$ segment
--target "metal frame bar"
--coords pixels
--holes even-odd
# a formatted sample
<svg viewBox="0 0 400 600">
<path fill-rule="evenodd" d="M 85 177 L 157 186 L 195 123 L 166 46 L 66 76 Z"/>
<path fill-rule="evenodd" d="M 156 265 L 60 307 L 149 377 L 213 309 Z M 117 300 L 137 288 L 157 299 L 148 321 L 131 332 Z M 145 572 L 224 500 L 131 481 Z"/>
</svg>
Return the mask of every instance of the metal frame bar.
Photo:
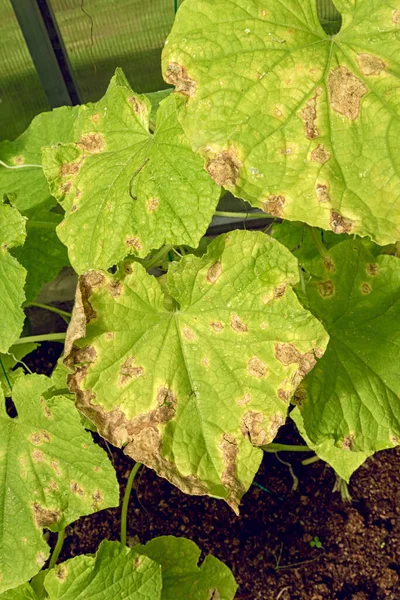
<svg viewBox="0 0 400 600">
<path fill-rule="evenodd" d="M 10 0 L 15 14 L 24 37 L 42 86 L 51 108 L 66 105 L 73 105 L 81 103 L 77 86 L 64 44 L 52 9 L 49 0 Z"/>
</svg>

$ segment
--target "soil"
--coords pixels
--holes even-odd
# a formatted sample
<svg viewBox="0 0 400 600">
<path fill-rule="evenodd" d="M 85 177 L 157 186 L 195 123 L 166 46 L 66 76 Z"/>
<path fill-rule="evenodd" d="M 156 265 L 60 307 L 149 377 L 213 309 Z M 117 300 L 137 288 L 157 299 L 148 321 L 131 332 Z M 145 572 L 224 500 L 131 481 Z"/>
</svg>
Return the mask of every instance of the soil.
<svg viewBox="0 0 400 600">
<path fill-rule="evenodd" d="M 135 481 L 128 513 L 128 535 L 131 543 L 144 543 L 156 536 L 168 534 L 187 537 L 199 544 L 204 556 L 210 552 L 230 566 L 239 584 L 236 600 L 400 600 L 400 475 L 399 466 L 400 447 L 392 450 L 379 452 L 365 463 L 352 478 L 349 488 L 352 502 L 344 502 L 338 493 L 332 491 L 335 481 L 333 470 L 321 461 L 305 466 L 300 463 L 307 455 L 299 453 L 266 454 L 254 483 L 243 499 L 239 518 L 224 502 L 210 498 L 186 496 L 148 468 L 143 468 Z M 109 509 L 81 519 L 69 526 L 60 561 L 84 553 L 94 553 L 102 539 L 118 540 L 120 509 Z M 60 344 L 45 343 L 25 360 L 33 371 L 49 374 L 62 348 Z M 119 449 L 109 448 L 118 476 L 122 493 L 133 464 Z M 277 441 L 303 444 L 291 423 L 280 429 Z M 299 480 L 298 490 L 292 491 L 293 480 L 288 467 L 280 462 L 279 458 L 289 462 Z M 319 548 L 309 544 L 317 538 L 323 545 Z M 50 534 L 50 544 L 54 544 L 55 536 Z"/>
</svg>

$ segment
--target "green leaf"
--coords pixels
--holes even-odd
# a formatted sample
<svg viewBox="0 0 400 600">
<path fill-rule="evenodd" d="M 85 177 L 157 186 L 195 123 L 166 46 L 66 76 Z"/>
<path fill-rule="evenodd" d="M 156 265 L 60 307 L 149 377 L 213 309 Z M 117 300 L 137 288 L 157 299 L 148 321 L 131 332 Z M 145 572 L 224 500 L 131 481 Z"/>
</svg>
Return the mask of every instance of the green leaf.
<svg viewBox="0 0 400 600">
<path fill-rule="evenodd" d="M 61 396 L 45 400 L 44 395 L 52 383 L 45 376 L 31 375 L 16 380 L 13 389 L 13 399 L 19 416 L 12 420 L 6 413 L 4 399 L 1 400 L 0 439 L 0 592 L 19 585 L 34 576 L 42 567 L 49 555 L 49 548 L 43 538 L 42 531 L 44 526 L 56 532 L 81 516 L 118 504 L 119 492 L 114 470 L 102 449 L 93 443 L 90 435 L 81 428 L 78 414 L 71 401 Z"/>
<path fill-rule="evenodd" d="M 177 118 L 177 106 L 181 101 L 172 95 L 161 102 L 157 114 L 156 130 L 153 135 L 149 130 L 150 101 L 133 93 L 121 71 L 117 70 L 105 95 L 98 103 L 81 107 L 77 123 L 79 134 L 76 143 L 45 149 L 43 156 L 45 172 L 52 191 L 66 210 L 65 219 L 58 228 L 58 236 L 68 247 L 71 263 L 79 273 L 91 268 L 107 268 L 132 253 L 144 258 L 150 250 L 166 244 L 184 244 L 196 247 L 210 222 L 219 198 L 219 189 L 203 169 L 202 159 L 192 152 Z"/>
<path fill-rule="evenodd" d="M 30 583 L 24 583 L 24 584 L 13 589 L 9 590 L 2 594 L 0 594 L 0 600 L 39 600 L 39 598 L 35 592 L 29 584 Z"/>
<path fill-rule="evenodd" d="M 193 600 L 209 600 L 213 598 L 223 600 L 233 600 L 238 587 L 231 571 L 227 566 L 212 555 L 207 555 L 202 564 L 198 567 L 201 551 L 193 541 L 183 538 L 177 538 L 173 536 L 162 536 L 152 540 L 145 545 L 135 546 L 133 550 L 150 558 L 162 566 L 162 591 L 161 600 L 174 600 L 182 598 Z"/>
<path fill-rule="evenodd" d="M 340 32 L 332 37 L 325 34 L 318 20 L 315 0 L 252 0 L 186 0 L 180 9 L 162 55 L 164 77 L 186 101 L 181 108 L 179 117 L 193 148 L 205 157 L 207 170 L 217 183 L 272 215 L 303 222 L 339 233 L 354 233 L 370 237 L 379 244 L 392 243 L 400 238 L 400 155 L 398 141 L 400 135 L 399 96 L 400 52 L 400 12 L 392 0 L 337 0 L 336 5 L 342 15 L 343 22 Z"/>
<path fill-rule="evenodd" d="M 318 457 L 330 465 L 340 477 L 348 483 L 352 475 L 366 460 L 370 456 L 375 452 L 355 451 L 351 452 L 347 449 L 336 446 L 333 438 L 327 438 L 317 444 L 313 443 L 308 436 L 305 429 L 302 416 L 300 411 L 297 406 L 290 414 L 306 444 L 315 452 Z"/>
<path fill-rule="evenodd" d="M 95 556 L 87 555 L 78 556 L 58 565 L 45 576 L 45 588 L 49 595 L 49 600 L 97 600 L 101 598 L 135 600 L 161 600 L 162 579 L 160 566 L 147 557 L 138 555 L 135 551 L 123 546 L 117 542 L 103 541 L 100 546 Z"/>
<path fill-rule="evenodd" d="M 400 346 L 400 260 L 392 256 L 373 256 L 360 240 L 350 240 L 337 245 L 330 250 L 328 263 L 321 258 L 318 275 L 312 277 L 306 288 L 308 307 L 323 324 L 330 335 L 330 340 L 326 353 L 313 370 L 305 379 L 296 394 L 307 435 L 315 445 L 330 440 L 339 447 L 367 453 L 395 446 L 400 440 L 400 380 L 399 376 Z"/>
<path fill-rule="evenodd" d="M 214 239 L 203 257 L 186 256 L 178 263 L 172 263 L 167 278 L 169 296 L 163 292 L 157 280 L 151 276 L 136 262 L 128 263 L 113 276 L 105 272 L 91 271 L 80 278 L 74 311 L 66 342 L 66 364 L 74 371 L 69 380 L 70 389 L 77 393 L 77 407 L 95 423 L 102 435 L 137 461 L 142 462 L 187 493 L 206 494 L 225 499 L 236 511 L 241 497 L 250 485 L 262 459 L 262 451 L 257 447 L 272 441 L 286 417 L 288 401 L 297 385 L 323 353 L 327 343 L 327 336 L 320 323 L 301 307 L 291 287 L 298 279 L 297 261 L 284 247 L 261 232 L 236 231 Z"/>
<path fill-rule="evenodd" d="M 27 343 L 25 344 L 21 344 L 11 347 L 8 354 L 1 354 L 0 358 L 2 365 L 0 368 L 0 384 L 7 395 L 9 396 L 10 388 L 18 377 L 24 376 L 24 371 L 22 367 L 14 368 L 21 364 L 20 361 L 28 354 L 32 352 L 37 348 L 38 344 L 34 343 Z"/>
<path fill-rule="evenodd" d="M 16 209 L 9 205 L 0 203 L 0 280 L 2 284 L 2 292 L 0 296 L 0 312 L 3 317 L 0 329 L 0 353 L 6 353 L 12 344 L 18 339 L 23 327 L 24 317 L 22 306 L 25 299 L 24 286 L 26 275 L 26 271 L 10 253 L 9 250 L 24 243 L 25 237 L 25 220 Z"/>
</svg>

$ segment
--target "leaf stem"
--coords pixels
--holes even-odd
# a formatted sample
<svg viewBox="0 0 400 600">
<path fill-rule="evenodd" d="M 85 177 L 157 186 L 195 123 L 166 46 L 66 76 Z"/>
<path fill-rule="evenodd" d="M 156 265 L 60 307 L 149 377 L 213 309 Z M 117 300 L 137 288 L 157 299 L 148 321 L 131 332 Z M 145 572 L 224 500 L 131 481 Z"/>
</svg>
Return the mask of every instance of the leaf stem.
<svg viewBox="0 0 400 600">
<path fill-rule="evenodd" d="M 315 246 L 322 258 L 326 258 L 328 256 L 328 252 L 322 241 L 320 234 L 320 230 L 316 229 L 317 228 L 310 227 L 311 234 L 314 242 Z"/>
<path fill-rule="evenodd" d="M 11 391 L 12 393 L 12 386 L 5 368 L 1 358 L 0 356 L 0 362 L 4 376 Z"/>
<path fill-rule="evenodd" d="M 125 490 L 122 507 L 121 514 L 120 540 L 122 545 L 126 547 L 127 537 L 127 517 L 129 502 L 130 497 L 133 483 L 136 475 L 142 465 L 140 462 L 136 462 L 133 467 L 130 473 Z"/>
<path fill-rule="evenodd" d="M 41 342 L 48 341 L 59 341 L 61 342 L 65 340 L 66 334 L 65 332 L 63 333 L 57 333 L 37 335 L 24 337 L 21 338 L 15 342 L 14 342 L 13 346 L 18 345 L 29 343 Z"/>
<path fill-rule="evenodd" d="M 40 308 L 59 314 L 59 315 L 64 317 L 71 318 L 72 314 L 70 312 L 64 311 L 53 306 L 37 302 L 31 302 L 26 306 L 32 306 Z"/>
<path fill-rule="evenodd" d="M 294 445 L 275 443 L 271 443 L 260 448 L 266 452 L 278 452 L 282 451 L 299 452 L 310 452 L 312 451 L 308 446 L 304 445 Z"/>
<path fill-rule="evenodd" d="M 58 532 L 58 534 L 57 541 L 50 559 L 49 565 L 49 569 L 52 569 L 55 565 L 56 564 L 62 549 L 65 538 L 65 528 Z"/>
<path fill-rule="evenodd" d="M 311 457 L 303 460 L 302 463 L 302 465 L 309 465 L 314 463 L 320 460 L 322 460 L 316 455 L 315 455 Z"/>
<path fill-rule="evenodd" d="M 173 245 L 166 245 L 161 248 L 153 257 L 149 258 L 148 262 L 144 261 L 143 266 L 144 266 L 146 270 L 149 270 L 153 267 L 157 265 L 159 261 L 173 249 Z"/>
<path fill-rule="evenodd" d="M 29 228 L 51 229 L 55 230 L 57 226 L 57 223 L 53 222 L 40 221 L 36 221 L 28 220 L 26 224 L 27 228 Z"/>
<path fill-rule="evenodd" d="M 270 219 L 274 217 L 266 213 L 262 212 L 257 213 L 253 212 L 245 212 L 247 213 L 239 212 L 214 211 L 214 217 L 218 217 L 237 218 L 243 220 L 251 218 L 268 218 Z"/>
</svg>

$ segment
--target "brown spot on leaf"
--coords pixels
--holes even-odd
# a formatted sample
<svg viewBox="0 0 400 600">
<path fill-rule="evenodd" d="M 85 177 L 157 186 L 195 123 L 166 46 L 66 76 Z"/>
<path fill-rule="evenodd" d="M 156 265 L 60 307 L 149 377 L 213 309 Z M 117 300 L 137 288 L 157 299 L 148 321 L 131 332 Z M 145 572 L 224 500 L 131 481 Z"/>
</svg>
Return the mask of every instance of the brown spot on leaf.
<svg viewBox="0 0 400 600">
<path fill-rule="evenodd" d="M 93 494 L 92 493 L 92 498 L 95 506 L 99 506 L 103 501 L 103 496 L 100 490 L 95 490 Z"/>
<path fill-rule="evenodd" d="M 368 264 L 366 268 L 367 272 L 370 276 L 374 276 L 378 275 L 379 271 L 379 265 L 375 263 L 370 263 L 372 264 Z"/>
<path fill-rule="evenodd" d="M 330 223 L 332 231 L 338 234 L 347 233 L 351 233 L 354 227 L 354 222 L 348 218 L 344 217 L 336 211 L 332 210 L 331 213 Z"/>
<path fill-rule="evenodd" d="M 248 438 L 251 443 L 256 446 L 260 446 L 265 444 L 268 436 L 265 426 L 265 417 L 263 413 L 255 411 L 247 411 L 242 418 L 241 426 L 241 430 L 244 436 Z"/>
<path fill-rule="evenodd" d="M 238 508 L 241 496 L 243 495 L 244 491 L 243 487 L 239 480 L 238 481 L 236 470 L 238 450 L 238 445 L 235 437 L 230 434 L 224 433 L 219 447 L 222 452 L 223 459 L 225 468 L 221 476 L 221 481 L 222 483 L 228 491 L 228 497 L 225 499 L 229 506 L 233 509 L 236 514 L 239 514 Z"/>
<path fill-rule="evenodd" d="M 231 327 L 235 332 L 240 333 L 244 333 L 248 331 L 248 327 L 243 323 L 238 315 L 233 315 L 231 321 Z"/>
<path fill-rule="evenodd" d="M 210 361 L 208 357 L 203 357 L 201 360 L 201 364 L 204 366 L 208 366 L 210 365 Z"/>
<path fill-rule="evenodd" d="M 67 194 L 70 190 L 72 186 L 72 182 L 69 181 L 69 182 L 62 183 L 61 188 L 62 195 L 63 194 Z M 72 210 L 71 208 L 71 212 L 75 212 Z M 75 209 L 76 211 L 76 206 Z"/>
<path fill-rule="evenodd" d="M 70 486 L 70 488 L 73 493 L 82 497 L 84 497 L 85 494 L 83 488 L 75 481 L 71 481 Z"/>
<path fill-rule="evenodd" d="M 71 175 L 76 175 L 79 171 L 82 165 L 83 160 L 80 160 L 80 161 L 72 163 L 66 163 L 62 165 L 60 171 L 61 177 L 65 177 Z"/>
<path fill-rule="evenodd" d="M 157 198 L 153 198 L 149 200 L 147 204 L 147 211 L 150 213 L 155 212 L 159 205 L 159 201 Z"/>
<path fill-rule="evenodd" d="M 23 156 L 24 155 L 19 155 L 14 158 L 14 164 L 16 165 L 20 165 L 24 164 L 25 160 Z"/>
<path fill-rule="evenodd" d="M 267 443 L 271 443 L 275 438 L 277 434 L 280 427 L 284 425 L 286 420 L 284 415 L 281 414 L 281 413 L 277 413 L 273 415 L 272 416 L 269 423 L 268 434 L 268 439 Z"/>
<path fill-rule="evenodd" d="M 214 284 L 219 278 L 222 272 L 222 266 L 220 261 L 218 261 L 208 269 L 206 279 L 208 284 Z"/>
<path fill-rule="evenodd" d="M 324 268 L 328 271 L 333 273 L 336 272 L 336 268 L 334 263 L 331 257 L 330 256 L 326 256 L 324 259 Z"/>
<path fill-rule="evenodd" d="M 46 562 L 47 559 L 45 553 L 41 551 L 36 554 L 36 562 L 39 567 L 42 568 Z"/>
<path fill-rule="evenodd" d="M 123 289 L 122 283 L 118 281 L 114 280 L 111 280 L 108 285 L 107 287 L 110 293 L 113 298 L 117 298 L 121 296 Z"/>
<path fill-rule="evenodd" d="M 78 210 L 78 206 L 75 204 L 73 204 L 70 210 L 70 213 L 73 213 L 77 211 Z"/>
<path fill-rule="evenodd" d="M 52 460 L 50 463 L 51 467 L 52 467 L 56 474 L 56 475 L 60 477 L 62 474 L 62 472 L 60 468 L 59 464 L 57 460 Z"/>
<path fill-rule="evenodd" d="M 316 359 L 313 352 L 301 353 L 292 343 L 277 343 L 275 346 L 275 356 L 283 365 L 288 366 L 292 364 L 298 364 L 298 368 L 292 377 L 292 384 L 296 387 L 309 371 L 310 372 L 316 363 Z"/>
<path fill-rule="evenodd" d="M 370 294 L 372 290 L 371 286 L 367 283 L 365 281 L 361 286 L 361 292 L 365 295 Z"/>
<path fill-rule="evenodd" d="M 283 297 L 285 294 L 287 286 L 287 283 L 282 283 L 274 288 L 273 297 L 275 299 L 277 299 Z"/>
<path fill-rule="evenodd" d="M 316 189 L 316 194 L 317 198 L 320 203 L 328 202 L 330 201 L 330 197 L 327 185 L 319 184 L 317 184 Z"/>
<path fill-rule="evenodd" d="M 251 394 L 247 392 L 246 392 L 243 397 L 240 398 L 236 401 L 239 406 L 245 406 L 251 402 L 252 398 Z"/>
<path fill-rule="evenodd" d="M 36 449 L 32 452 L 32 459 L 36 462 L 43 462 L 44 460 L 44 455 L 40 450 Z"/>
<path fill-rule="evenodd" d="M 140 366 L 134 366 L 135 357 L 128 357 L 121 366 L 120 370 L 119 381 L 119 385 L 122 386 L 134 379 L 140 378 L 144 373 L 144 368 Z"/>
<path fill-rule="evenodd" d="M 281 388 L 277 390 L 278 396 L 278 397 L 286 403 L 288 403 L 290 399 L 290 393 L 289 391 L 282 388 Z"/>
<path fill-rule="evenodd" d="M 262 201 L 262 210 L 267 213 L 275 217 L 283 217 L 283 208 L 285 204 L 285 197 L 281 195 L 269 195 L 268 200 Z"/>
<path fill-rule="evenodd" d="M 165 80 L 172 85 L 175 86 L 175 91 L 189 97 L 193 97 L 196 91 L 197 82 L 189 76 L 186 68 L 177 63 L 173 62 L 169 64 L 165 73 Z"/>
<path fill-rule="evenodd" d="M 107 332 L 105 335 L 106 339 L 109 340 L 113 340 L 115 336 L 115 333 L 113 332 Z"/>
<path fill-rule="evenodd" d="M 354 434 L 350 434 L 346 436 L 345 436 L 342 441 L 340 445 L 341 448 L 344 449 L 348 450 L 352 450 L 354 441 Z"/>
<path fill-rule="evenodd" d="M 254 356 L 248 362 L 248 366 L 247 368 L 250 375 L 258 378 L 262 378 L 266 377 L 268 370 L 268 369 L 264 362 L 259 359 L 258 357 Z"/>
<path fill-rule="evenodd" d="M 307 392 L 305 388 L 300 385 L 295 391 L 294 395 L 291 402 L 300 408 L 304 405 L 304 403 L 307 398 Z"/>
<path fill-rule="evenodd" d="M 191 330 L 188 326 L 184 326 L 182 331 L 185 338 L 190 341 L 194 341 L 195 339 L 195 335 L 192 329 Z"/>
<path fill-rule="evenodd" d="M 363 96 L 367 94 L 368 90 L 361 80 L 359 79 L 344 66 L 341 66 L 330 72 L 328 84 L 330 95 L 330 102 L 333 110 L 346 117 L 350 120 L 354 120 L 358 117 Z"/>
<path fill-rule="evenodd" d="M 103 135 L 98 132 L 92 133 L 82 135 L 77 145 L 80 149 L 91 154 L 100 153 L 104 150 L 105 144 Z"/>
<path fill-rule="evenodd" d="M 300 113 L 300 117 L 303 122 L 304 126 L 305 134 L 308 139 L 314 139 L 319 136 L 319 132 L 316 126 L 317 112 L 317 99 L 320 94 L 321 93 L 317 90 L 314 96 L 307 103 L 304 109 Z"/>
<path fill-rule="evenodd" d="M 53 418 L 53 416 L 50 410 L 47 405 L 45 400 L 42 397 L 40 400 L 40 403 L 42 407 L 45 418 L 49 419 L 49 420 Z"/>
<path fill-rule="evenodd" d="M 224 327 L 224 325 L 220 322 L 212 322 L 211 321 L 210 326 L 216 333 L 219 333 L 223 331 Z"/>
<path fill-rule="evenodd" d="M 367 76 L 378 75 L 385 69 L 385 63 L 379 58 L 373 55 L 365 53 L 357 54 L 357 61 L 361 71 Z"/>
<path fill-rule="evenodd" d="M 322 144 L 319 144 L 311 153 L 311 159 L 313 162 L 317 162 L 321 164 L 326 164 L 324 163 L 328 162 L 331 157 L 331 155 L 325 148 Z"/>
<path fill-rule="evenodd" d="M 42 437 L 40 432 L 35 432 L 30 436 L 30 440 L 33 444 L 38 445 L 42 442 Z"/>
<path fill-rule="evenodd" d="M 96 114 L 93 114 L 90 118 L 91 121 L 96 124 L 98 123 L 100 119 L 100 114 L 98 113 L 94 113 Z"/>
<path fill-rule="evenodd" d="M 134 113 L 138 115 L 142 114 L 146 111 L 146 107 L 144 103 L 140 101 L 134 96 L 128 98 L 128 102 L 129 104 L 132 108 Z"/>
<path fill-rule="evenodd" d="M 242 164 L 239 160 L 235 151 L 232 147 L 227 150 L 221 152 L 213 158 L 210 159 L 207 163 L 206 168 L 209 174 L 216 184 L 222 186 L 234 186 L 238 181 L 240 168 Z"/>
<path fill-rule="evenodd" d="M 55 574 L 57 578 L 60 582 L 62 582 L 66 579 L 68 571 L 66 565 L 64 564 L 59 564 L 61 565 L 56 565 L 54 569 L 55 570 Z"/>
<path fill-rule="evenodd" d="M 53 510 L 45 508 L 39 505 L 36 501 L 32 506 L 33 513 L 33 517 L 37 527 L 42 528 L 51 526 L 58 522 L 61 513 L 57 510 Z"/>
<path fill-rule="evenodd" d="M 400 24 L 400 9 L 394 11 L 392 19 L 394 24 Z"/>
<path fill-rule="evenodd" d="M 131 237 L 126 238 L 125 243 L 128 248 L 132 248 L 138 252 L 142 250 L 143 246 L 139 238 L 135 236 Z"/>
<path fill-rule="evenodd" d="M 333 296 L 335 292 L 335 288 L 334 284 L 332 280 L 326 280 L 328 281 L 319 282 L 318 284 L 318 288 L 319 294 L 323 297 L 329 297 Z"/>
</svg>

